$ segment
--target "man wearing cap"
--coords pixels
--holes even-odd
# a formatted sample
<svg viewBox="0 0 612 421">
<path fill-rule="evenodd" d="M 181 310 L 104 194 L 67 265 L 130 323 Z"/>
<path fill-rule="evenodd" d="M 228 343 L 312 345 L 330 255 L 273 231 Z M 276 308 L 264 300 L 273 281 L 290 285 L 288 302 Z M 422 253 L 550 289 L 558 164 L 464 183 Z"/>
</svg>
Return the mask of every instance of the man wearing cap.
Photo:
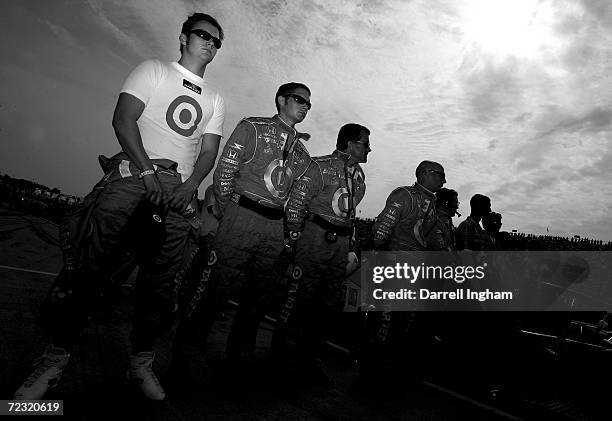
<svg viewBox="0 0 612 421">
<path fill-rule="evenodd" d="M 232 294 L 236 293 L 240 304 L 233 322 L 227 345 L 228 358 L 240 361 L 254 350 L 258 327 L 266 309 L 272 306 L 273 291 L 283 269 L 282 260 L 285 239 L 284 206 L 294 181 L 304 174 L 310 163 L 310 157 L 302 142 L 308 139 L 310 135 L 296 131 L 295 125 L 303 121 L 311 107 L 309 89 L 305 84 L 292 82 L 280 86 L 274 97 L 278 113 L 272 117 L 254 117 L 242 119 L 225 145 L 214 174 L 213 182 L 216 201 L 214 212 L 221 218 L 210 258 L 214 267 L 212 272 L 210 293 L 201 301 L 190 321 L 182 323 L 177 334 L 182 340 L 190 340 L 194 337 L 203 342 L 211 328 L 217 313 Z"/>
<path fill-rule="evenodd" d="M 303 274 L 301 280 L 295 280 L 295 288 L 289 287 L 290 295 L 281 310 L 280 317 L 281 326 L 288 324 L 296 331 L 300 365 L 304 373 L 316 373 L 320 365 L 318 359 L 325 345 L 326 335 L 332 316 L 340 311 L 340 300 L 342 285 L 354 236 L 353 227 L 356 207 L 363 198 L 365 191 L 365 177 L 359 163 L 365 163 L 370 150 L 369 129 L 359 124 L 349 123 L 340 128 L 335 149 L 330 155 L 313 158 L 308 170 L 291 191 L 286 209 L 291 241 L 295 241 L 295 262 Z M 328 380 L 321 369 L 317 380 Z M 276 336 L 274 343 L 283 340 Z M 281 327 L 278 334 L 283 335 Z"/>
</svg>

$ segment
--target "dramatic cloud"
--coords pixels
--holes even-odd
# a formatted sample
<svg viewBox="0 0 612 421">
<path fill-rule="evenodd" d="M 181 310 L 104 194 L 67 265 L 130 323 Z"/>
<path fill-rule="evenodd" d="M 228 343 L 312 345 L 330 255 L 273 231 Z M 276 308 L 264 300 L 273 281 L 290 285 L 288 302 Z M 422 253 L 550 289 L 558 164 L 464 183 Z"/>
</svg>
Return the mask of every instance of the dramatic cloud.
<svg viewBox="0 0 612 421">
<path fill-rule="evenodd" d="M 469 198 L 476 193 L 490 194 L 494 208 L 504 214 L 504 229 L 581 235 L 612 240 L 612 224 L 606 223 L 612 202 L 612 98 L 612 7 L 609 1 L 531 0 L 384 0 L 357 2 L 346 0 L 210 0 L 87 0 L 82 2 L 33 0 L 26 2 L 11 0 L 0 4 L 0 54 L 6 58 L 0 66 L 0 77 L 5 82 L 0 93 L 0 172 L 33 179 L 83 196 L 100 175 L 95 156 L 114 153 L 118 148 L 110 123 L 119 88 L 132 68 L 146 58 L 177 60 L 180 25 L 188 14 L 202 10 L 218 18 L 226 33 L 225 43 L 205 75 L 224 95 L 228 109 L 225 126 L 226 139 L 241 117 L 274 114 L 273 94 L 280 83 L 294 80 L 311 86 L 313 107 L 300 129 L 313 135 L 307 146 L 312 155 L 328 154 L 333 148 L 339 126 L 354 121 L 370 127 L 373 152 L 365 169 L 368 187 L 358 215 L 376 217 L 393 187 L 414 183 L 414 167 L 425 158 L 437 161 L 445 166 L 449 187 L 459 190 L 462 214 L 469 214 Z"/>
</svg>

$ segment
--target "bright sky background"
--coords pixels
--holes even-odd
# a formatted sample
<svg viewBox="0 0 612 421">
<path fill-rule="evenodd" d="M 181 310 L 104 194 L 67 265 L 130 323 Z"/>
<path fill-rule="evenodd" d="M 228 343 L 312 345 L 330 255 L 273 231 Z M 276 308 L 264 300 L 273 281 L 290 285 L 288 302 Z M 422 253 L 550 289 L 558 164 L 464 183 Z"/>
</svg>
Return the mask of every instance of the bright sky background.
<svg viewBox="0 0 612 421">
<path fill-rule="evenodd" d="M 226 41 L 205 74 L 222 92 L 227 106 L 225 133 L 228 137 L 241 117 L 274 115 L 275 88 L 288 81 L 301 81 L 311 87 L 313 108 L 299 129 L 313 135 L 307 146 L 313 156 L 332 152 L 338 129 L 343 123 L 358 122 L 371 128 L 372 152 L 365 167 L 368 192 L 357 213 L 362 217 L 374 217 L 382 210 L 386 197 L 395 186 L 413 184 L 415 167 L 423 159 L 437 160 L 446 168 L 448 187 L 459 191 L 463 217 L 469 214 L 469 198 L 477 192 L 491 196 L 493 209 L 503 214 L 504 229 L 555 235 L 580 235 L 612 241 L 612 3 L 608 0 L 420 0 L 406 1 L 384 0 L 228 0 L 206 1 L 156 0 L 1 0 L 0 5 L 0 172 L 62 189 L 67 194 L 85 195 L 101 175 L 96 156 L 119 151 L 110 123 L 121 83 L 137 63 L 152 57 L 177 61 L 179 28 L 187 15 L 197 10 L 217 17 L 226 32 Z"/>
</svg>

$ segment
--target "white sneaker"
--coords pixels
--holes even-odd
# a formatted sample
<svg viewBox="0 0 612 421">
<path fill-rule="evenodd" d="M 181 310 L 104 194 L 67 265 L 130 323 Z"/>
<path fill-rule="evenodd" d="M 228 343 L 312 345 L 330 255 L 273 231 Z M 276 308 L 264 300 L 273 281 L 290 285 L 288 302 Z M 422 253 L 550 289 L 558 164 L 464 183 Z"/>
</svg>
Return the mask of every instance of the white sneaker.
<svg viewBox="0 0 612 421">
<path fill-rule="evenodd" d="M 152 368 L 152 364 L 154 359 L 154 352 L 141 352 L 136 355 L 130 356 L 130 367 L 127 372 L 127 376 L 128 380 L 134 381 L 139 384 L 142 391 L 146 398 L 160 401 L 165 399 L 165 392 L 160 383 Z"/>
<path fill-rule="evenodd" d="M 57 348 L 52 345 L 48 345 L 43 355 L 35 360 L 33 363 L 36 367 L 34 371 L 14 394 L 14 400 L 41 400 L 49 388 L 55 387 L 61 378 L 64 369 L 68 363 L 70 356 L 64 348 Z"/>
</svg>

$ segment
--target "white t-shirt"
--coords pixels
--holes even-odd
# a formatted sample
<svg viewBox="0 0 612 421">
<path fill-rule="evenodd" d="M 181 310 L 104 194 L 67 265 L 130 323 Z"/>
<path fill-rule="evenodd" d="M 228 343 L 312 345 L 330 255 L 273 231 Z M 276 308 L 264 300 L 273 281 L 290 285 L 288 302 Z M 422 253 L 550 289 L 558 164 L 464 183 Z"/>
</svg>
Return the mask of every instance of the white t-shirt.
<svg viewBox="0 0 612 421">
<path fill-rule="evenodd" d="M 137 122 L 145 151 L 150 159 L 169 159 L 178 163 L 178 170 L 184 182 L 192 173 L 203 133 L 222 135 L 225 110 L 224 101 L 217 91 L 210 87 L 206 80 L 194 74 L 176 62 L 162 62 L 158 60 L 147 60 L 134 69 L 125 82 L 121 90 L 141 100 L 145 105 L 144 111 Z"/>
</svg>

